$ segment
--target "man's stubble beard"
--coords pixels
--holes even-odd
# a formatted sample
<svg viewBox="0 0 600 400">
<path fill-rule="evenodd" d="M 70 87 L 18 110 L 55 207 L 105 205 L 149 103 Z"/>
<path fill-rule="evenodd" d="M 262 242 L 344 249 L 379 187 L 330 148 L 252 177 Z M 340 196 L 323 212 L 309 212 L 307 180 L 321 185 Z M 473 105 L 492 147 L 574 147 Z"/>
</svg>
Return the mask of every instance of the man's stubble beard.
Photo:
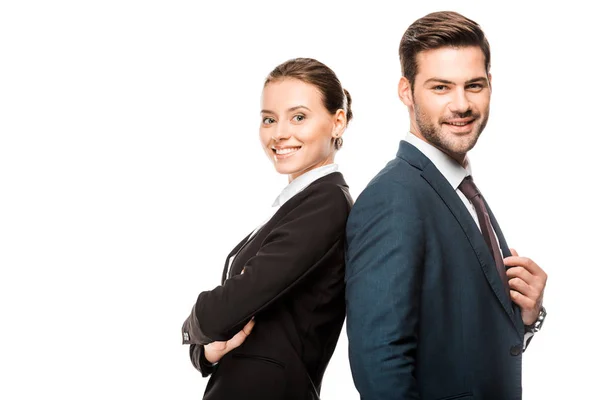
<svg viewBox="0 0 600 400">
<path fill-rule="evenodd" d="M 481 115 L 475 114 L 470 110 L 461 114 L 455 114 L 444 119 L 476 117 L 476 121 L 473 127 L 477 135 L 470 134 L 469 139 L 466 143 L 458 142 L 451 137 L 442 134 L 443 124 L 438 126 L 429 119 L 425 114 L 421 113 L 420 108 L 417 103 L 413 101 L 417 127 L 425 139 L 437 148 L 454 158 L 463 158 L 475 145 L 486 125 L 489 117 L 489 111 L 484 113 L 482 119 Z"/>
</svg>

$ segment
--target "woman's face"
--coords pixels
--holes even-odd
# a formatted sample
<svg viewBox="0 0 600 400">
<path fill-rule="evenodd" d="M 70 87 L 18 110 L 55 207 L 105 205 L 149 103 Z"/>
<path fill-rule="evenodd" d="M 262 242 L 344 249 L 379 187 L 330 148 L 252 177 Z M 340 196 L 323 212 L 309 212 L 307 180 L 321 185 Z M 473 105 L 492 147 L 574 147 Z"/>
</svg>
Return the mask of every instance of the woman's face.
<svg viewBox="0 0 600 400">
<path fill-rule="evenodd" d="M 288 78 L 271 82 L 263 89 L 260 132 L 260 140 L 265 152 L 279 173 L 289 175 L 289 182 L 308 171 L 332 163 L 335 151 L 333 141 L 336 134 L 341 137 L 345 124 L 344 110 L 338 110 L 335 115 L 331 115 L 325 107 L 322 100 L 321 94 L 315 86 L 296 79 Z"/>
</svg>

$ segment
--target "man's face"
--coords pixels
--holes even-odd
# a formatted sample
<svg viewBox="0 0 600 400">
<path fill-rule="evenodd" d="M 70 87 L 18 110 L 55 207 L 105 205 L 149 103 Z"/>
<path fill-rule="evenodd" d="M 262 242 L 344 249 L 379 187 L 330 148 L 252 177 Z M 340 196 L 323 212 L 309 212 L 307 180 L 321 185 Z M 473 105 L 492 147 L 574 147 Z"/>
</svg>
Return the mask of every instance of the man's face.
<svg viewBox="0 0 600 400">
<path fill-rule="evenodd" d="M 424 139 L 462 163 L 467 152 L 474 147 L 488 120 L 491 91 L 490 76 L 486 73 L 485 58 L 481 49 L 476 46 L 460 47 L 461 48 L 447 47 L 417 53 L 417 73 L 414 80 L 414 88 L 412 92 L 412 104 L 408 104 L 411 116 L 411 129 L 414 134 Z"/>
</svg>

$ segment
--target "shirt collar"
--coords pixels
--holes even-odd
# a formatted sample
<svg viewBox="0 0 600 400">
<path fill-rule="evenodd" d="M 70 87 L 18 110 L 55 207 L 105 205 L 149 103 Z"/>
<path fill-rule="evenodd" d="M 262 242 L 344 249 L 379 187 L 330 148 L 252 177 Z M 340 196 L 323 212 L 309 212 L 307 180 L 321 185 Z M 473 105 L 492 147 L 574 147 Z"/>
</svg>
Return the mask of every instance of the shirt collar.
<svg viewBox="0 0 600 400">
<path fill-rule="evenodd" d="M 286 202 L 304 189 L 316 180 L 339 170 L 337 164 L 329 164 L 324 166 L 313 169 L 301 175 L 288 184 L 281 193 L 275 200 L 272 206 L 275 207 L 281 207 Z"/>
<path fill-rule="evenodd" d="M 465 177 L 471 175 L 471 166 L 467 156 L 466 161 L 466 168 L 464 168 L 457 162 L 448 155 L 431 144 L 409 132 L 405 140 L 414 146 L 426 156 L 435 166 L 455 190 L 457 190 L 459 185 Z"/>
</svg>

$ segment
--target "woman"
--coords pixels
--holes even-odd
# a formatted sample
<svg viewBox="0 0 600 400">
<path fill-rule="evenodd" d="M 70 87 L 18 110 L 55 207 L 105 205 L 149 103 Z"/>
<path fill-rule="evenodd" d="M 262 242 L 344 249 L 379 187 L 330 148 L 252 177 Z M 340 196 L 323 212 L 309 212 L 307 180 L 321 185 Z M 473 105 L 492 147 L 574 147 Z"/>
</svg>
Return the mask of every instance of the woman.
<svg viewBox="0 0 600 400">
<path fill-rule="evenodd" d="M 203 399 L 317 399 L 323 375 L 337 342 L 345 316 L 344 285 L 344 255 L 345 223 L 353 202 L 341 173 L 337 172 L 334 156 L 343 144 L 342 135 L 352 115 L 350 95 L 342 87 L 334 72 L 322 63 L 312 59 L 292 59 L 275 68 L 267 78 L 263 89 L 260 134 L 263 149 L 279 173 L 288 175 L 289 184 L 275 201 L 276 212 L 263 226 L 255 230 L 236 246 L 227 258 L 222 285 L 211 291 L 202 292 L 183 327 L 184 344 L 190 344 L 190 355 L 193 365 L 205 376 L 212 374 Z"/>
</svg>

